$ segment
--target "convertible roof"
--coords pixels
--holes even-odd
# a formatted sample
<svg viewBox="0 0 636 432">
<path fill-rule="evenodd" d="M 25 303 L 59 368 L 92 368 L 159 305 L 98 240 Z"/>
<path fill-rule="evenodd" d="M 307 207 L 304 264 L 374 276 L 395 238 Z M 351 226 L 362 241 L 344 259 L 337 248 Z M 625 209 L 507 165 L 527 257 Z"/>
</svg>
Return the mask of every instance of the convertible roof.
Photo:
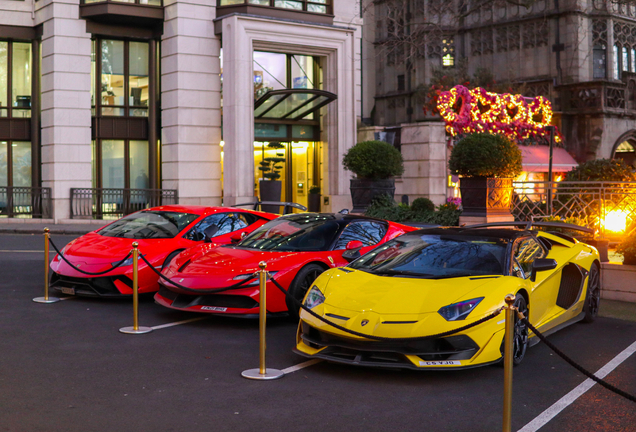
<svg viewBox="0 0 636 432">
<path fill-rule="evenodd" d="M 459 227 L 446 227 L 442 228 L 433 228 L 418 230 L 408 234 L 414 234 L 445 235 L 454 235 L 465 236 L 466 238 L 481 237 L 513 240 L 519 237 L 533 235 L 530 231 L 513 228 L 491 228 L 475 229 Z"/>
</svg>

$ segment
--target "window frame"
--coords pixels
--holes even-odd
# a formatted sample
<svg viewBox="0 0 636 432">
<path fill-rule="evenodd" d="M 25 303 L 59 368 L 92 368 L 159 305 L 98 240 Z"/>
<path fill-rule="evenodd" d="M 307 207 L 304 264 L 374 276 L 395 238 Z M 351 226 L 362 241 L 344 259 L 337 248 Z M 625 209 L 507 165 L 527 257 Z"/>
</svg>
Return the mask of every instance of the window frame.
<svg viewBox="0 0 636 432">
<path fill-rule="evenodd" d="M 532 265 L 528 272 L 523 268 L 522 264 L 518 262 L 517 257 L 517 249 L 520 243 L 527 240 L 532 240 L 538 245 L 542 252 L 542 257 L 536 257 L 532 260 L 532 264 L 533 264 L 536 259 L 544 258 L 547 256 L 548 252 L 538 239 L 533 236 L 524 236 L 516 239 L 512 245 L 510 259 L 510 275 L 520 277 L 525 280 L 529 279 L 532 274 Z M 520 269 L 523 276 L 519 276 L 514 269 L 515 263 L 518 264 Z"/>
<path fill-rule="evenodd" d="M 29 111 L 29 117 L 14 117 L 13 112 L 14 109 L 13 104 L 13 44 L 18 43 L 31 44 L 31 55 L 30 62 L 31 80 L 34 79 L 33 75 L 35 56 L 31 40 L 26 40 L 6 38 L 1 38 L 0 42 L 7 42 L 7 95 L 7 106 L 0 106 L 0 110 L 7 110 L 7 116 L 2 116 L 0 111 L 0 118 L 11 119 L 11 118 L 20 119 L 31 119 L 33 116 L 33 108 L 34 96 L 32 90 L 30 97 L 29 108 L 14 108 L 20 111 Z M 31 84 L 31 90 L 33 87 L 33 81 Z M 24 140 L 16 140 L 20 142 Z"/>
</svg>

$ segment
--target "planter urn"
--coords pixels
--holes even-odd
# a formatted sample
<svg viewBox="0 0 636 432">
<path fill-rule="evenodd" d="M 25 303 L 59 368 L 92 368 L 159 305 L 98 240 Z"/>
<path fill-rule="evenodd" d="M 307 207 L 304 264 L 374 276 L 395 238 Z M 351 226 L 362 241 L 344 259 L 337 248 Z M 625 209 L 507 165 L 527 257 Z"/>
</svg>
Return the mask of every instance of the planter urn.
<svg viewBox="0 0 636 432">
<path fill-rule="evenodd" d="M 352 213 L 364 213 L 366 209 L 370 206 L 374 198 L 381 195 L 388 195 L 393 199 L 395 192 L 395 180 L 393 179 L 374 180 L 362 179 L 350 179 L 350 190 L 353 206 Z"/>
<path fill-rule="evenodd" d="M 511 216 L 510 209 L 513 189 L 512 178 L 464 177 L 460 179 L 460 189 L 462 201 L 462 216 L 472 217 Z"/>
<path fill-rule="evenodd" d="M 259 182 L 260 196 L 260 201 L 272 201 L 281 202 L 282 182 L 277 180 L 265 180 L 261 179 Z M 280 213 L 280 206 L 268 205 L 261 205 L 261 211 L 273 213 Z"/>
<path fill-rule="evenodd" d="M 308 203 L 307 207 L 309 212 L 320 212 L 320 201 L 321 195 L 318 193 L 311 193 L 309 194 L 308 195 Z"/>
</svg>

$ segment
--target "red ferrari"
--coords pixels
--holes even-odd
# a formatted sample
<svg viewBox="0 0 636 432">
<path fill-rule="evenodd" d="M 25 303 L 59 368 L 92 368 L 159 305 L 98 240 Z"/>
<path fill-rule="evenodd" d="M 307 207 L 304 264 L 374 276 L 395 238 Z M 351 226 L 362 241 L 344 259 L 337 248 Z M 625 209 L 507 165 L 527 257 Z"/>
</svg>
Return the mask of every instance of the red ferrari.
<svg viewBox="0 0 636 432">
<path fill-rule="evenodd" d="M 161 273 L 180 287 L 160 277 L 160 290 L 155 296 L 156 303 L 170 308 L 196 312 L 238 315 L 258 314 L 259 309 L 259 293 L 258 280 L 254 278 L 238 289 L 214 293 L 215 289 L 229 287 L 249 278 L 258 268 L 258 263 L 265 260 L 269 273 L 298 300 L 302 300 L 314 280 L 325 270 L 346 265 L 350 260 L 368 251 L 376 245 L 415 229 L 401 224 L 355 215 L 304 213 L 283 216 L 259 227 L 237 244 L 217 246 L 206 244 L 192 248 L 181 254 Z M 271 283 L 267 282 L 267 311 L 272 314 L 287 313 L 297 317 L 297 307 Z"/>
<path fill-rule="evenodd" d="M 170 205 L 152 208 L 128 215 L 94 232 L 89 233 L 70 242 L 61 251 L 65 258 L 79 269 L 91 273 L 97 273 L 112 269 L 112 271 L 100 276 L 90 276 L 74 269 L 57 254 L 52 262 L 51 288 L 66 294 L 102 297 L 117 297 L 132 295 L 132 256 L 118 267 L 114 268 L 129 252 L 134 241 L 138 242 L 140 253 L 157 269 L 166 267 L 177 255 L 186 249 L 205 242 L 209 247 L 238 241 L 241 237 L 280 215 L 257 211 L 225 207 L 211 207 Z M 157 274 L 140 259 L 138 270 L 138 283 L 139 293 L 156 292 L 159 288 Z"/>
</svg>

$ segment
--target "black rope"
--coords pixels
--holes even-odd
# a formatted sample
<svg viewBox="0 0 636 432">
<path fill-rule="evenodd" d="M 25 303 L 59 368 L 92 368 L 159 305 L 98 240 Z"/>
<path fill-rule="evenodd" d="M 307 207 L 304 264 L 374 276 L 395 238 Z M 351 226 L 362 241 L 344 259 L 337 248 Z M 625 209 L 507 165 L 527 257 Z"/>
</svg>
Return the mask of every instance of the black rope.
<svg viewBox="0 0 636 432">
<path fill-rule="evenodd" d="M 548 341 L 546 337 L 539 332 L 536 328 L 529 323 L 528 319 L 524 317 L 522 320 L 535 335 L 560 357 L 562 358 L 573 367 L 589 378 L 611 391 L 633 402 L 636 402 L 636 397 L 621 390 L 601 379 L 597 377 L 592 373 L 588 371 L 571 359 L 550 342 Z"/>
<path fill-rule="evenodd" d="M 237 289 L 244 288 L 243 285 L 256 277 L 255 274 L 250 275 L 249 277 L 235 284 L 228 287 L 213 289 L 194 289 L 186 287 L 176 282 L 164 275 L 148 262 L 144 256 L 141 256 L 142 260 L 161 278 L 167 281 L 175 286 L 181 290 L 187 292 L 199 294 L 211 294 L 223 292 Z"/>
<path fill-rule="evenodd" d="M 63 260 L 71 267 L 75 270 L 81 273 L 92 276 L 96 276 L 103 275 L 110 272 L 119 267 L 133 254 L 131 250 L 124 258 L 111 268 L 104 271 L 98 272 L 92 273 L 94 272 L 88 272 L 80 269 L 74 265 L 64 256 L 53 242 L 49 236 L 49 242 L 55 250 L 62 260 Z"/>
<path fill-rule="evenodd" d="M 432 335 L 417 337 L 395 338 L 389 338 L 365 334 L 351 330 L 324 318 L 302 304 L 303 303 L 290 295 L 277 281 L 272 278 L 269 279 L 274 283 L 274 285 L 297 305 L 314 317 L 327 324 L 346 333 L 365 338 L 378 341 L 414 341 L 427 340 L 441 338 L 464 331 L 488 321 L 499 315 L 502 309 L 499 309 L 485 317 L 482 318 L 472 323 L 456 329 L 445 332 Z"/>
</svg>

